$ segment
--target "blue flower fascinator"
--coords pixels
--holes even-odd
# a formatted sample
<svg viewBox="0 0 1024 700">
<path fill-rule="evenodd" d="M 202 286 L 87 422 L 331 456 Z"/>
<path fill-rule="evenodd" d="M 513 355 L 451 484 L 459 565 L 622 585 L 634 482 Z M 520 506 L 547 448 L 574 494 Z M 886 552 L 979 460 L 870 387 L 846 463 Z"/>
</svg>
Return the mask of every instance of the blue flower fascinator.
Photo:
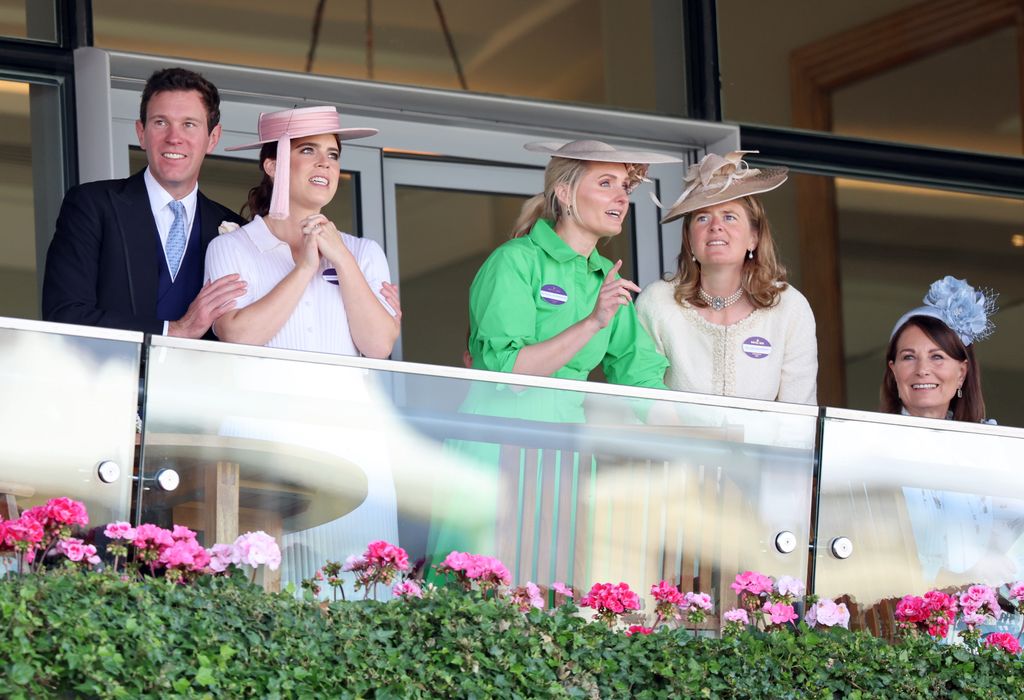
<svg viewBox="0 0 1024 700">
<path fill-rule="evenodd" d="M 989 336 L 994 330 L 994 325 L 989 317 L 997 311 L 996 300 L 997 294 L 990 290 L 977 290 L 965 281 L 951 276 L 946 276 L 931 285 L 924 299 L 924 306 L 913 309 L 900 317 L 893 329 L 890 338 L 913 316 L 928 316 L 939 319 L 958 335 L 965 346 Z"/>
</svg>

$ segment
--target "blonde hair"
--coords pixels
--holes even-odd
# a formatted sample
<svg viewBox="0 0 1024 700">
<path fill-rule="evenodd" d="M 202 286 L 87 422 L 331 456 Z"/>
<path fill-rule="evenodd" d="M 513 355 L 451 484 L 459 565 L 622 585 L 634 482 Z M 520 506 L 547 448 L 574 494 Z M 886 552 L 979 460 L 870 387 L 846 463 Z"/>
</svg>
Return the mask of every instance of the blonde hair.
<svg viewBox="0 0 1024 700">
<path fill-rule="evenodd" d="M 565 214 L 556 194 L 557 188 L 563 184 L 569 189 L 569 215 L 578 222 L 580 221 L 576 199 L 577 190 L 584 175 L 595 162 L 557 157 L 552 157 L 545 170 L 544 191 L 526 200 L 514 225 L 511 237 L 518 238 L 527 235 L 539 219 L 543 218 L 555 223 Z M 623 164 L 626 169 L 627 188 L 629 192 L 645 179 L 648 164 Z"/>
<path fill-rule="evenodd" d="M 743 206 L 747 213 L 752 227 L 757 233 L 757 245 L 753 252 L 753 259 L 744 258 L 741 285 L 755 308 L 770 308 L 776 305 L 782 292 L 788 287 L 786 269 L 779 261 L 764 208 L 756 197 L 751 195 L 735 200 Z M 700 264 L 695 261 L 689 240 L 689 228 L 696 212 L 689 212 L 684 216 L 682 246 L 678 259 L 678 271 L 671 281 L 675 283 L 674 297 L 680 305 L 684 300 L 692 306 L 701 307 L 709 305 L 698 297 L 701 281 Z"/>
</svg>

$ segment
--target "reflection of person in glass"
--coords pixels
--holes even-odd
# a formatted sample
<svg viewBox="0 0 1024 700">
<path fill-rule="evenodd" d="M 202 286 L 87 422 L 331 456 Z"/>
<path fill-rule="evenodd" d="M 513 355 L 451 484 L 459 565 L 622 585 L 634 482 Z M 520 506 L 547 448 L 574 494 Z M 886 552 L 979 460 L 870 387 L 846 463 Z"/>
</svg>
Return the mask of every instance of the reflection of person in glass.
<svg viewBox="0 0 1024 700">
<path fill-rule="evenodd" d="M 638 321 L 630 296 L 640 288 L 620 276 L 621 261 L 611 262 L 598 252 L 598 243 L 619 234 L 629 209 L 629 193 L 644 179 L 649 163 L 675 162 L 679 159 L 652 153 L 624 151 L 597 141 L 574 141 L 566 144 L 532 143 L 525 148 L 552 156 L 545 171 L 544 191 L 525 202 L 511 240 L 498 247 L 483 264 L 470 288 L 470 329 L 468 348 L 474 368 L 586 381 L 590 372 L 600 364 L 609 382 L 635 386 L 662 388 L 666 362 Z M 495 499 L 510 497 L 471 491 L 468 478 L 435 494 L 429 551 L 440 558 L 455 548 L 494 554 Z M 476 381 L 461 408 L 464 413 L 539 421 L 576 423 L 584 421 L 583 393 L 546 388 L 525 388 Z M 479 442 L 448 443 L 452 451 L 471 461 L 464 464 L 474 477 L 497 478 L 502 449 L 498 444 Z M 518 474 L 518 460 L 512 468 Z"/>
<path fill-rule="evenodd" d="M 689 169 L 684 192 L 661 223 L 685 217 L 677 273 L 671 280 L 659 280 L 648 286 L 636 301 L 640 319 L 670 363 L 665 383 L 676 390 L 809 404 L 816 403 L 817 353 L 814 316 L 804 296 L 786 282 L 786 271 L 778 259 L 765 211 L 755 195 L 775 189 L 787 179 L 786 168 L 752 169 L 740 158 L 744 152 L 733 152 L 724 157 L 711 153 Z"/>
<path fill-rule="evenodd" d="M 395 288 L 389 285 L 388 268 L 382 249 L 374 241 L 341 233 L 321 211 L 335 196 L 340 178 L 340 141 L 374 135 L 375 128 L 340 128 L 338 115 L 334 107 L 308 107 L 260 115 L 258 142 L 225 150 L 260 149 L 261 183 L 252 189 L 246 206 L 254 219 L 240 229 L 221 236 L 212 242 L 207 253 L 206 272 L 208 279 L 235 271 L 248 281 L 247 293 L 238 300 L 235 309 L 224 314 L 214 325 L 214 333 L 224 341 L 381 358 L 389 356 L 400 328 L 385 300 L 396 303 Z"/>
<path fill-rule="evenodd" d="M 887 362 L 881 389 L 881 411 L 911 416 L 987 423 L 981 386 L 980 371 L 972 345 L 992 333 L 993 325 L 988 316 L 995 310 L 994 296 L 974 289 L 964 281 L 948 276 L 932 284 L 923 305 L 908 312 L 898 320 L 892 332 L 886 355 Z M 1021 534 L 1021 504 L 988 496 L 938 490 L 903 487 L 925 580 L 941 585 L 983 582 L 996 585 L 1017 579 L 1020 563 L 1014 542 Z"/>
</svg>

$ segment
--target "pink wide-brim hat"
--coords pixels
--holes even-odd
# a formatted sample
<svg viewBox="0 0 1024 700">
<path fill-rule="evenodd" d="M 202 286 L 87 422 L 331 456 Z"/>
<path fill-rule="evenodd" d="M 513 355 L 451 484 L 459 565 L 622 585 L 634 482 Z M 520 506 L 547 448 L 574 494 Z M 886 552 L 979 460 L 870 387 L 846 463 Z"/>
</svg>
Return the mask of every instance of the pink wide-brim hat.
<svg viewBox="0 0 1024 700">
<path fill-rule="evenodd" d="M 286 219 L 289 213 L 290 139 L 323 134 L 337 134 L 340 140 L 350 140 L 372 136 L 378 133 L 378 129 L 365 127 L 353 128 L 341 128 L 338 111 L 332 106 L 317 106 L 291 109 L 260 114 L 257 129 L 258 141 L 239 146 L 227 147 L 224 151 L 236 151 L 260 148 L 265 144 L 276 141 L 278 145 L 273 191 L 268 216 L 277 219 Z"/>
</svg>

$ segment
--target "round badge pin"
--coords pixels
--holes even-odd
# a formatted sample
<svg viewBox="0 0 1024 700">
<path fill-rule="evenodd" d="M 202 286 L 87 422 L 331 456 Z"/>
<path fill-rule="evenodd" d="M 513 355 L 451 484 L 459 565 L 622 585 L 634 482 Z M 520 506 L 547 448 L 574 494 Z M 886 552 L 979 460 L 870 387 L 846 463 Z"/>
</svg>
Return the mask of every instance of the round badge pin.
<svg viewBox="0 0 1024 700">
<path fill-rule="evenodd" d="M 327 282 L 337 286 L 339 285 L 339 280 L 337 272 L 335 268 L 329 267 L 324 270 L 321 274 L 322 278 Z"/>
<path fill-rule="evenodd" d="M 743 352 L 748 356 L 754 359 L 762 359 L 770 355 L 772 351 L 772 347 L 769 341 L 762 337 L 756 336 L 752 336 L 743 341 L 742 346 Z"/>
<path fill-rule="evenodd" d="M 549 304 L 556 305 L 562 305 L 569 299 L 564 289 L 554 284 L 544 284 L 540 290 L 540 297 Z"/>
</svg>

